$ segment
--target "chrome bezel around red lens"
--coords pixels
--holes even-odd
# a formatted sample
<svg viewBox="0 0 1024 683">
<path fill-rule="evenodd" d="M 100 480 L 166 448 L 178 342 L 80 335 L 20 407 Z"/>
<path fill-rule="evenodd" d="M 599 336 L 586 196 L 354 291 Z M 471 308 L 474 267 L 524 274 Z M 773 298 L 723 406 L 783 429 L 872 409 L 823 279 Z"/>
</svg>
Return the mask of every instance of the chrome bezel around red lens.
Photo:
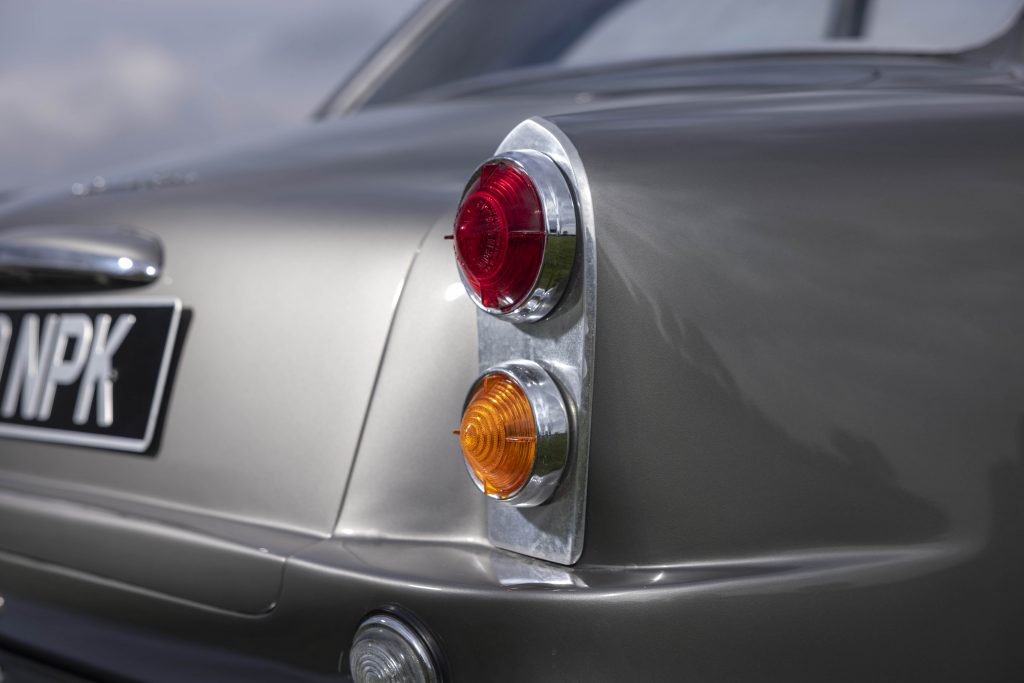
<svg viewBox="0 0 1024 683">
<path fill-rule="evenodd" d="M 490 158 L 478 167 L 467 184 L 459 204 L 460 208 L 479 177 L 483 166 L 495 163 L 506 163 L 523 172 L 534 186 L 541 205 L 545 238 L 544 251 L 539 270 L 527 294 L 506 309 L 492 308 L 485 305 L 463 271 L 461 263 L 457 262 L 460 277 L 471 300 L 482 310 L 494 316 L 516 322 L 532 322 L 542 319 L 553 310 L 567 287 L 575 261 L 577 228 L 577 209 L 573 193 L 566 178 L 554 160 L 542 153 L 530 150 L 515 150 Z"/>
</svg>

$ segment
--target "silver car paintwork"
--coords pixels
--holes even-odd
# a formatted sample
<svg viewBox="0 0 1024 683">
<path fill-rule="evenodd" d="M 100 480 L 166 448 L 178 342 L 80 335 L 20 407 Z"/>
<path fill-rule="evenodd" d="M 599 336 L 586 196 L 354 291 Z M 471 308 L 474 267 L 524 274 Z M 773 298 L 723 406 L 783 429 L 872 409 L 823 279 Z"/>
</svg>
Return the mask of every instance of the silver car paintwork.
<svg viewBox="0 0 1024 683">
<path fill-rule="evenodd" d="M 716 71 L 730 85 L 712 93 L 669 88 L 617 99 L 577 102 L 570 96 L 489 96 L 376 110 L 316 127 L 258 151 L 229 154 L 193 168 L 201 179 L 184 188 L 27 202 L 7 209 L 4 224 L 125 220 L 165 239 L 169 279 L 146 293 L 173 294 L 194 308 L 159 455 L 152 460 L 10 442 L 2 450 L 5 519 L 0 529 L 0 640 L 92 670 L 151 680 L 337 680 L 334 673 L 361 615 L 384 602 L 399 602 L 421 616 L 440 638 L 458 680 L 998 680 L 1020 672 L 1024 424 L 1024 279 L 1020 192 L 1024 101 L 1014 73 L 880 58 L 832 58 L 836 70 L 871 74 L 862 82 L 816 88 L 796 57 L 774 69 L 804 78 L 800 89 L 743 85 L 743 61 Z M 530 115 L 547 115 L 580 151 L 593 190 L 600 284 L 587 531 L 580 563 L 565 569 L 490 548 L 483 540 L 483 501 L 467 481 L 450 433 L 476 362 L 474 319 L 469 301 L 445 295 L 457 280 L 443 236 L 466 175 L 516 123 Z M 144 532 L 140 518 L 157 526 L 183 555 L 110 548 L 98 539 Z M 76 524 L 82 534 L 25 556 L 33 535 Z M 263 587 L 218 602 L 217 589 L 249 580 Z M 5 515 L 19 505 L 30 538 L 21 540 Z"/>
<path fill-rule="evenodd" d="M 391 153 L 375 142 L 360 155 L 359 140 L 377 139 L 382 122 L 369 120 L 338 136 L 338 125 L 316 128 L 288 144 L 291 156 L 276 168 L 250 172 L 245 198 L 227 192 L 239 179 L 217 179 L 217 171 L 199 170 L 202 179 L 192 186 L 147 192 L 97 194 L 32 212 L 14 212 L 5 222 L 32 225 L 45 215 L 71 222 L 135 222 L 160 235 L 167 252 L 165 276 L 145 296 L 177 296 L 194 314 L 177 374 L 159 458 L 112 458 L 108 453 L 19 443 L 0 452 L 3 470 L 53 478 L 208 513 L 229 516 L 322 535 L 332 531 L 392 315 L 415 251 L 424 237 L 424 216 L 431 222 L 452 204 L 450 189 L 463 180 L 463 169 L 450 172 L 450 184 L 434 181 L 437 170 L 402 160 L 417 145 L 444 143 L 436 131 L 424 136 L 399 122 Z M 231 159 L 241 169 L 253 163 L 244 157 Z M 313 176 L 306 167 L 326 167 L 326 174 Z M 464 152 L 468 164 L 478 155 Z"/>
</svg>

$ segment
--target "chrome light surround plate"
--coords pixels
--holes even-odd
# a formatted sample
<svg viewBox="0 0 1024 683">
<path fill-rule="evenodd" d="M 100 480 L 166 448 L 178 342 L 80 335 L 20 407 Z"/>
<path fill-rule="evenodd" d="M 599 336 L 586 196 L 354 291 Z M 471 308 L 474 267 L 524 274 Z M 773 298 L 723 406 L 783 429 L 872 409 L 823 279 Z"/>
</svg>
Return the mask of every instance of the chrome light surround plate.
<svg viewBox="0 0 1024 683">
<path fill-rule="evenodd" d="M 574 564 L 580 557 L 584 540 L 596 311 L 596 251 L 592 200 L 583 164 L 571 141 L 553 124 L 541 118 L 532 118 L 516 126 L 497 149 L 496 156 L 529 149 L 541 153 L 552 160 L 573 189 L 578 208 L 575 263 L 560 302 L 545 318 L 526 324 L 517 324 L 481 311 L 477 313 L 479 363 L 481 371 L 512 359 L 529 359 L 539 364 L 556 381 L 565 402 L 572 434 L 567 462 L 559 484 L 547 502 L 529 507 L 512 505 L 505 501 L 487 498 L 487 521 L 488 539 L 493 545 L 529 556 L 565 565 Z"/>
<path fill-rule="evenodd" d="M 460 201 L 460 206 L 479 177 L 482 168 L 491 163 L 502 162 L 512 165 L 527 175 L 533 183 L 541 203 L 545 233 L 545 244 L 541 268 L 526 298 L 509 311 L 487 307 L 467 281 L 460 264 L 457 269 L 470 299 L 482 310 L 497 317 L 514 322 L 533 322 L 544 318 L 560 300 L 570 279 L 575 258 L 578 225 L 575 199 L 565 176 L 555 161 L 549 155 L 530 149 L 517 149 L 501 153 L 487 160 L 476 169 L 467 184 Z"/>
<path fill-rule="evenodd" d="M 517 507 L 530 507 L 538 505 L 549 499 L 557 488 L 563 474 L 569 454 L 570 438 L 569 419 L 564 400 L 555 381 L 539 364 L 525 359 L 503 363 L 489 368 L 475 381 L 467 394 L 464 411 L 482 381 L 491 374 L 500 373 L 509 378 L 523 390 L 531 407 L 536 435 L 534 464 L 529 477 L 522 487 L 504 499 L 496 494 L 487 494 L 482 483 L 466 461 L 466 468 L 470 477 L 480 491 L 489 497 Z"/>
</svg>

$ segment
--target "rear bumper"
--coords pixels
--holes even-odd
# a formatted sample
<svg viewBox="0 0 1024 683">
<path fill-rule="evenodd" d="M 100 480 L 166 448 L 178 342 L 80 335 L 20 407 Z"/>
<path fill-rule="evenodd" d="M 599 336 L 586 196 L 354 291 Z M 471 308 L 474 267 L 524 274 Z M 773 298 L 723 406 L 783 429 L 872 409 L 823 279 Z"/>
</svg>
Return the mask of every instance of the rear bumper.
<svg viewBox="0 0 1024 683">
<path fill-rule="evenodd" d="M 473 545 L 330 539 L 314 543 L 288 560 L 277 605 L 263 615 L 244 615 L 6 553 L 0 554 L 0 570 L 6 601 L 0 621 L 0 640 L 118 679 L 157 681 L 335 681 L 360 617 L 383 604 L 397 603 L 417 614 L 439 640 L 455 680 L 529 681 L 679 680 L 698 676 L 712 680 L 764 678 L 861 680 L 882 664 L 900 680 L 920 680 L 919 666 L 934 680 L 965 678 L 969 670 L 1004 673 L 1018 664 L 997 640 L 964 640 L 963 626 L 942 618 L 951 580 L 961 583 L 972 562 L 945 545 L 784 554 L 740 561 L 712 561 L 665 567 L 560 567 Z M 1005 630 L 992 606 L 978 600 L 973 628 Z M 196 581 L 225 581 L 231 576 L 194 575 Z"/>
</svg>

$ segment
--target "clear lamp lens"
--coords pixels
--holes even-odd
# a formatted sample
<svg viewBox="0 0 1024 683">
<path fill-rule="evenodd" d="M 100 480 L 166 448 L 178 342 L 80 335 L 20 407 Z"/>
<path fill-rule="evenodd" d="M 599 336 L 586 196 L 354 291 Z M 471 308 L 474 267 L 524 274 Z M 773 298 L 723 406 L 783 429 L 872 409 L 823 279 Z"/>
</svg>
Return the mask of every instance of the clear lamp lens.
<svg viewBox="0 0 1024 683">
<path fill-rule="evenodd" d="M 389 615 L 378 614 L 368 617 L 360 626 L 354 638 L 349 657 L 351 674 L 356 683 L 435 683 L 439 680 L 426 645 L 414 630 L 398 619 Z"/>
</svg>

